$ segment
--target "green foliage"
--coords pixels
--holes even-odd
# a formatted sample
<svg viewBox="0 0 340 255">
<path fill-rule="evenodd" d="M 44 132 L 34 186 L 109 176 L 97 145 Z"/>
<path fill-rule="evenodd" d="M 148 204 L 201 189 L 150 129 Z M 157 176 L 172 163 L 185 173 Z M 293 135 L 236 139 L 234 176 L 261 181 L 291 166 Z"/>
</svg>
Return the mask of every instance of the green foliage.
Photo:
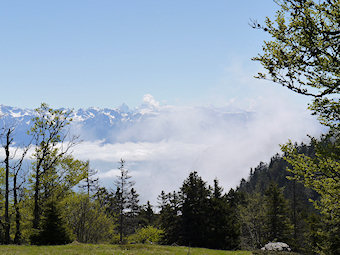
<svg viewBox="0 0 340 255">
<path fill-rule="evenodd" d="M 241 222 L 241 247 L 250 250 L 261 248 L 265 245 L 265 226 L 266 220 L 264 199 L 262 195 L 257 192 L 253 193 L 246 193 L 244 203 L 239 204 L 238 209 L 239 222 Z"/>
<path fill-rule="evenodd" d="M 155 244 L 160 242 L 164 233 L 164 231 L 160 229 L 158 229 L 152 226 L 147 226 L 137 230 L 134 235 L 129 236 L 129 242 L 136 243 L 142 243 L 142 244 L 146 243 L 150 243 Z"/>
<path fill-rule="evenodd" d="M 98 201 L 90 199 L 87 195 L 83 194 L 77 194 L 75 193 L 65 198 L 62 204 L 64 209 L 63 215 L 69 227 L 72 231 L 77 241 L 84 243 L 92 243 L 107 242 L 111 241 L 115 227 L 114 222 L 115 220 L 110 215 L 106 214 L 105 207 L 101 207 Z"/>
<path fill-rule="evenodd" d="M 239 196 L 232 190 L 227 194 L 222 194 L 222 188 L 218 186 L 218 181 L 215 180 L 213 189 L 206 184 L 196 172 L 191 172 L 188 177 L 184 182 L 179 192 L 173 192 L 166 195 L 163 191 L 160 196 L 160 207 L 161 209 L 159 217 L 160 227 L 165 230 L 164 237 L 164 243 L 169 244 L 174 244 L 189 245 L 195 247 L 203 247 L 225 249 L 237 249 L 240 243 L 239 234 L 240 236 L 237 212 L 237 203 L 239 203 Z"/>
<path fill-rule="evenodd" d="M 55 202 L 49 202 L 45 211 L 44 219 L 40 230 L 36 232 L 31 237 L 31 243 L 39 245 L 55 245 L 66 244 L 71 242 L 70 234 L 61 216 L 60 209 L 56 206 Z"/>
<path fill-rule="evenodd" d="M 340 143 L 339 134 L 332 133 L 332 135 L 326 135 L 319 141 L 315 139 L 311 141 L 316 149 L 315 158 L 303 154 L 299 154 L 296 147 L 291 142 L 281 147 L 286 154 L 286 160 L 293 166 L 289 169 L 294 175 L 294 179 L 302 183 L 306 186 L 311 188 L 320 194 L 321 198 L 313 201 L 315 208 L 317 208 L 323 216 L 323 241 L 318 245 L 322 250 L 326 250 L 331 254 L 338 254 L 340 251 L 338 247 L 340 247 L 340 239 L 338 238 L 340 235 L 340 207 L 339 203 L 340 199 L 340 163 L 339 159 Z"/>
<path fill-rule="evenodd" d="M 277 154 L 271 158 L 269 165 L 261 162 L 255 169 L 251 169 L 248 181 L 242 180 L 240 186 L 237 191 L 245 196 L 245 200 L 239 204 L 239 214 L 241 225 L 241 248 L 254 249 L 263 247 L 268 240 L 268 219 L 267 214 L 270 214 L 267 209 L 265 197 L 266 192 L 272 183 L 276 183 L 287 201 L 287 207 L 284 211 L 284 218 L 289 217 L 290 221 L 289 227 L 286 230 L 289 237 L 288 243 L 293 250 L 305 253 L 310 253 L 317 248 L 316 240 L 320 240 L 319 229 L 309 218 L 313 217 L 317 217 L 318 213 L 313 207 L 309 200 L 312 199 L 316 201 L 320 199 L 320 195 L 291 178 L 294 175 L 286 169 L 290 164 L 281 156 Z M 314 159 L 315 156 L 315 148 L 313 144 L 301 144 L 296 146 L 297 153 L 307 155 Z"/>
<path fill-rule="evenodd" d="M 334 143 L 329 141 L 332 145 L 319 142 L 312 138 L 312 142 L 316 148 L 316 157 L 313 158 L 304 154 L 299 154 L 296 147 L 291 142 L 281 147 L 286 154 L 286 160 L 293 166 L 288 170 L 295 174 L 293 178 L 303 183 L 306 186 L 312 188 L 321 195 L 320 201 L 314 201 L 314 205 L 324 214 L 334 220 L 339 220 L 340 212 L 340 207 L 339 203 L 340 199 L 340 162 L 335 158 L 339 156 L 333 156 L 328 151 L 324 152 L 325 146 L 335 146 L 331 151 L 339 150 L 340 146 L 339 140 L 334 140 Z"/>
<path fill-rule="evenodd" d="M 147 204 L 141 207 L 141 209 L 138 216 L 138 225 L 142 227 L 151 226 L 155 224 L 156 216 L 153 210 L 153 208 L 149 201 L 147 201 Z"/>
<path fill-rule="evenodd" d="M 275 241 L 290 243 L 291 237 L 291 228 L 290 221 L 288 215 L 288 204 L 286 200 L 283 195 L 283 190 L 279 188 L 275 183 L 271 183 L 265 194 L 265 205 L 266 219 L 265 223 L 266 228 L 267 238 L 266 242 Z"/>
<path fill-rule="evenodd" d="M 310 108 L 323 125 L 330 127 L 330 132 L 321 141 L 311 140 L 316 149 L 315 158 L 308 155 L 300 154 L 291 142 L 281 147 L 286 154 L 286 160 L 291 164 L 290 171 L 294 174 L 293 178 L 319 193 L 321 197 L 320 201 L 314 200 L 314 205 L 321 212 L 325 228 L 323 232 L 324 237 L 321 251 L 330 254 L 339 254 L 340 240 L 336 237 L 340 236 L 340 215 L 339 211 L 340 191 L 340 167 L 339 163 L 340 159 L 339 137 L 340 133 L 340 100 L 338 96 L 340 91 L 340 77 L 339 73 L 340 63 L 340 0 L 332 0 L 316 1 L 310 0 L 283 0 L 277 2 L 281 8 L 276 15 L 276 20 L 272 21 L 267 18 L 265 27 L 254 23 L 254 27 L 262 29 L 270 34 L 273 40 L 264 43 L 263 53 L 252 59 L 260 62 L 269 74 L 259 73 L 258 78 L 268 79 L 288 88 L 297 93 L 312 96 L 312 102 Z"/>
<path fill-rule="evenodd" d="M 340 112 L 339 109 L 339 98 L 333 97 L 332 96 L 340 93 L 340 78 L 339 74 L 340 52 L 340 0 L 327 0 L 320 1 L 306 0 L 302 1 L 298 0 L 282 0 L 277 2 L 281 8 L 276 14 L 276 19 L 273 21 L 267 18 L 265 27 L 255 23 L 253 27 L 262 29 L 272 37 L 272 41 L 265 42 L 263 48 L 263 53 L 252 59 L 260 62 L 268 73 L 259 73 L 258 78 L 268 79 L 288 88 L 295 92 L 314 97 L 311 107 L 315 114 L 318 114 L 322 122 L 328 126 L 339 127 Z"/>
<path fill-rule="evenodd" d="M 71 111 L 55 110 L 51 108 L 46 104 L 42 103 L 40 107 L 35 110 L 37 115 L 36 117 L 32 119 L 33 125 L 28 133 L 32 138 L 32 142 L 35 147 L 32 157 L 33 160 L 31 177 L 30 179 L 34 198 L 33 221 L 33 228 L 36 232 L 39 230 L 41 223 L 40 217 L 43 213 L 44 202 L 49 201 L 55 193 L 56 187 L 59 186 L 58 177 L 63 179 L 64 175 L 62 171 L 61 174 L 58 168 L 65 158 L 69 149 L 74 145 L 74 139 L 72 139 L 66 144 L 64 143 L 68 135 L 66 128 L 70 123 L 71 119 Z"/>
<path fill-rule="evenodd" d="M 184 182 L 181 188 L 182 204 L 181 212 L 182 212 L 181 218 L 181 222 L 183 234 L 182 241 L 185 245 L 191 245 L 195 247 L 203 247 L 206 245 L 207 235 L 208 230 L 207 226 L 209 207 L 209 201 L 210 191 L 207 187 L 206 183 L 198 176 L 197 172 L 191 172 L 188 177 Z"/>
<path fill-rule="evenodd" d="M 160 209 L 161 209 L 159 217 L 159 224 L 161 228 L 165 230 L 163 238 L 162 243 L 167 244 L 172 244 L 178 242 L 179 238 L 182 234 L 180 218 L 181 211 L 180 207 L 181 205 L 181 201 L 178 193 L 174 191 L 174 192 L 167 194 L 163 191 L 159 197 L 160 203 Z"/>
<path fill-rule="evenodd" d="M 125 167 L 125 161 L 121 158 L 119 165 L 120 175 L 115 179 L 114 184 L 116 188 L 115 194 L 113 198 L 114 204 L 112 209 L 115 211 L 118 216 L 118 222 L 117 220 L 118 229 L 120 236 L 120 241 L 122 244 L 125 236 L 133 233 L 137 227 L 138 219 L 137 217 L 139 213 L 140 209 L 138 197 L 139 196 L 133 187 L 134 182 L 130 180 L 131 176 L 128 174 L 128 170 Z"/>
</svg>

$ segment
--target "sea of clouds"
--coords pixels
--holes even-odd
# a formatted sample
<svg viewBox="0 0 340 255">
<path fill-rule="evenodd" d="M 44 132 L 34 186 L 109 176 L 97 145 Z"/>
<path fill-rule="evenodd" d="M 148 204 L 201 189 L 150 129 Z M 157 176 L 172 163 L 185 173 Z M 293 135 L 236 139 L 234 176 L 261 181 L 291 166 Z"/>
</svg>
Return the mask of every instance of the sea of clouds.
<svg viewBox="0 0 340 255">
<path fill-rule="evenodd" d="M 117 169 L 119 160 L 123 158 L 126 162 L 126 166 L 136 183 L 136 187 L 142 202 L 149 200 L 155 205 L 157 197 L 162 190 L 169 192 L 178 189 L 191 171 L 196 171 L 210 185 L 216 177 L 226 192 L 231 188 L 235 188 L 242 178 L 247 178 L 251 167 L 256 167 L 260 161 L 268 162 L 271 156 L 280 151 L 280 144 L 286 143 L 288 139 L 299 142 L 308 140 L 307 134 L 318 137 L 323 130 L 315 117 L 311 116 L 305 105 L 297 104 L 286 98 L 276 97 L 258 97 L 241 104 L 236 100 L 231 100 L 223 106 L 184 106 L 162 105 L 149 94 L 144 96 L 144 103 L 139 110 L 149 115 L 120 131 L 114 130 L 106 140 L 85 141 L 73 149 L 76 157 L 85 160 L 90 160 L 92 167 L 97 169 L 102 184 L 113 189 L 113 180 L 120 173 Z"/>
</svg>

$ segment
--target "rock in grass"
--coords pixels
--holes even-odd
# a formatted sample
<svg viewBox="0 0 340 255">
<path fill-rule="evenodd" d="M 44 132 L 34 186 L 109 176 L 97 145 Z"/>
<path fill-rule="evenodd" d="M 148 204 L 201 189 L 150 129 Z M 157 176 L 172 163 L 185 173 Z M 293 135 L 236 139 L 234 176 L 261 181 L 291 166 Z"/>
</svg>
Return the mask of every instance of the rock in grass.
<svg viewBox="0 0 340 255">
<path fill-rule="evenodd" d="M 265 245 L 265 246 L 261 248 L 261 250 L 278 251 L 291 251 L 291 250 L 288 244 L 281 242 L 271 242 Z"/>
</svg>

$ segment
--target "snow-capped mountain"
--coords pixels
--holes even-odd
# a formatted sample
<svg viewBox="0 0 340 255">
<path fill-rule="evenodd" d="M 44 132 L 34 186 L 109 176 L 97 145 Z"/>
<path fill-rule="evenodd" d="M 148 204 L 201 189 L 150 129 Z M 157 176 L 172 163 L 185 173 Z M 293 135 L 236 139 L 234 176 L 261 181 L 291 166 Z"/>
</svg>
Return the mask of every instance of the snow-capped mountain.
<svg viewBox="0 0 340 255">
<path fill-rule="evenodd" d="M 148 94 L 144 99 L 144 103 L 137 108 L 131 109 L 126 105 L 111 109 L 90 108 L 74 110 L 71 126 L 71 133 L 79 136 L 84 142 L 74 147 L 72 152 L 77 159 L 84 160 L 90 160 L 92 167 L 99 170 L 99 177 L 103 184 L 112 187 L 112 181 L 117 175 L 117 162 L 122 158 L 127 161 L 127 166 L 136 182 L 136 188 L 143 196 L 144 201 L 156 198 L 162 190 L 169 192 L 180 186 L 182 180 L 186 178 L 189 171 L 198 170 L 204 179 L 212 181 L 217 177 L 221 180 L 221 185 L 227 188 L 236 186 L 241 178 L 249 174 L 249 168 L 256 165 L 261 160 L 266 160 L 280 149 L 278 145 L 287 142 L 289 138 L 294 141 L 304 141 L 307 134 L 317 137 L 321 132 L 318 121 L 310 117 L 310 113 L 297 110 L 284 100 L 281 105 L 277 99 L 273 104 L 259 101 L 259 106 L 252 112 L 231 107 L 201 106 L 185 106 L 161 105 Z M 16 125 L 15 141 L 20 146 L 24 141 L 28 141 L 27 131 L 32 123 L 31 119 L 35 116 L 34 110 L 0 105 L 0 127 L 6 125 Z"/>
<path fill-rule="evenodd" d="M 202 129 L 213 130 L 216 125 L 216 121 L 222 122 L 226 122 L 231 126 L 239 125 L 243 126 L 252 115 L 250 112 L 230 112 L 212 107 L 208 107 L 192 108 L 188 107 L 183 110 L 174 109 L 173 107 L 160 107 L 154 104 L 144 104 L 139 107 L 131 110 L 126 104 L 122 104 L 121 106 L 113 109 L 106 108 L 102 109 L 93 107 L 86 109 L 81 109 L 73 110 L 72 116 L 71 131 L 72 134 L 79 135 L 82 140 L 87 141 L 102 140 L 109 143 L 116 142 L 122 142 L 151 141 L 168 139 L 170 134 L 175 130 L 182 129 L 186 130 L 190 133 L 190 125 L 194 125 Z M 27 142 L 29 138 L 26 134 L 32 124 L 32 118 L 36 116 L 34 109 L 22 109 L 10 106 L 0 105 L 0 120 L 1 126 L 16 125 L 16 134 L 15 139 L 17 143 Z M 180 121 L 185 118 L 186 119 L 194 118 L 188 127 L 188 121 Z"/>
</svg>

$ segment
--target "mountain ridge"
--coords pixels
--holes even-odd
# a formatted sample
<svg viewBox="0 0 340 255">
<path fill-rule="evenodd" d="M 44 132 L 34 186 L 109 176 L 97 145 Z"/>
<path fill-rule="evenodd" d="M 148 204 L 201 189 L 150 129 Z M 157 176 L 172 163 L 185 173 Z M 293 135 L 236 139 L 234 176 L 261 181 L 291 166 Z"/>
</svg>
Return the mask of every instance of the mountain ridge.
<svg viewBox="0 0 340 255">
<path fill-rule="evenodd" d="M 72 121 L 70 126 L 72 133 L 80 135 L 82 139 L 87 141 L 100 140 L 107 142 L 116 142 L 120 140 L 120 135 L 125 134 L 129 129 L 138 124 L 140 128 L 151 129 L 155 127 L 163 129 L 162 134 L 166 136 L 166 129 L 171 128 L 180 129 L 181 122 L 174 124 L 172 120 L 178 116 L 182 118 L 188 117 L 195 114 L 199 119 L 191 125 L 197 125 L 203 128 L 214 129 L 214 122 L 218 119 L 228 122 L 231 126 L 239 125 L 244 126 L 254 113 L 243 111 L 230 111 L 226 108 L 206 107 L 187 107 L 184 111 L 181 107 L 163 106 L 157 106 L 149 104 L 144 104 L 131 110 L 124 102 L 121 106 L 114 108 L 97 108 L 99 107 L 80 108 L 72 111 L 71 115 Z M 28 141 L 27 131 L 30 127 L 32 118 L 36 116 L 35 110 L 26 108 L 24 109 L 10 106 L 0 105 L 0 122 L 3 127 L 14 125 L 16 128 L 16 141 Z M 126 140 L 139 140 L 130 135 Z M 69 108 L 59 108 L 66 111 Z M 206 116 L 211 116 L 207 120 Z M 199 116 L 205 116 L 204 118 Z"/>
</svg>

